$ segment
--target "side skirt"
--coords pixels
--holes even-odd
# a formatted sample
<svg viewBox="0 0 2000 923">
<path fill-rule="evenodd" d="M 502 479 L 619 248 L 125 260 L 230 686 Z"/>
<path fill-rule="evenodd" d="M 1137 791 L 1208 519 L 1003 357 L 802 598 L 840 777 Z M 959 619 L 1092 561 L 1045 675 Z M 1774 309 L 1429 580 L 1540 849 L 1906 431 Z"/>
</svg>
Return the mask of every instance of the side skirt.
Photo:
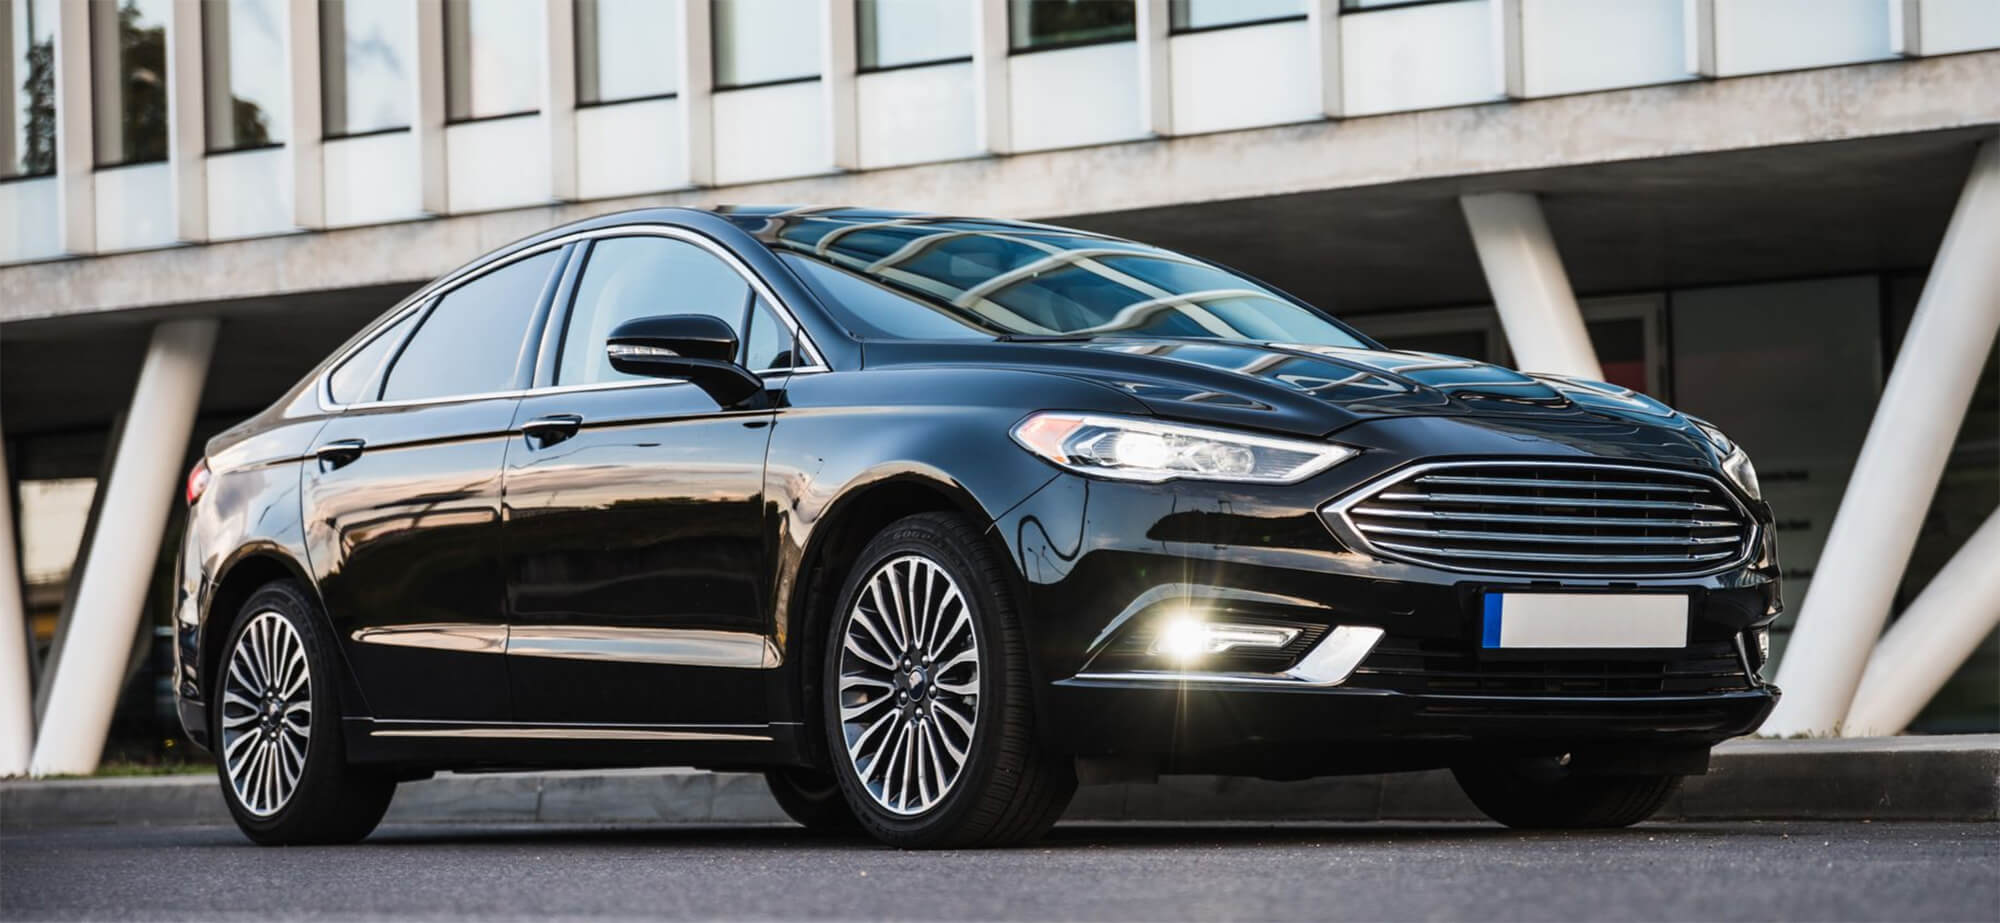
<svg viewBox="0 0 2000 923">
<path fill-rule="evenodd" d="M 509 768 L 582 768 L 628 766 L 760 766 L 796 763 L 801 727 L 796 724 L 720 725 L 667 725 L 429 721 L 356 717 L 343 720 L 349 762 L 428 770 L 491 770 Z"/>
</svg>

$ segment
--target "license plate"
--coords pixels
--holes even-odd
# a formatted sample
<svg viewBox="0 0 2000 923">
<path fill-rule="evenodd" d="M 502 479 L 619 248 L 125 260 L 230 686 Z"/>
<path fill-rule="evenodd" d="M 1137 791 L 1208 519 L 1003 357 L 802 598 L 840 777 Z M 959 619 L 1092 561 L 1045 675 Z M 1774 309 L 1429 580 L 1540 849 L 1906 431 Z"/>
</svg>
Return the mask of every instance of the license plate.
<svg viewBox="0 0 2000 923">
<path fill-rule="evenodd" d="M 1481 647 L 1488 649 L 1537 649 L 1560 648 L 1611 649 L 1685 648 L 1689 617 L 1689 597 L 1676 594 L 1615 594 L 1485 593 Z"/>
</svg>

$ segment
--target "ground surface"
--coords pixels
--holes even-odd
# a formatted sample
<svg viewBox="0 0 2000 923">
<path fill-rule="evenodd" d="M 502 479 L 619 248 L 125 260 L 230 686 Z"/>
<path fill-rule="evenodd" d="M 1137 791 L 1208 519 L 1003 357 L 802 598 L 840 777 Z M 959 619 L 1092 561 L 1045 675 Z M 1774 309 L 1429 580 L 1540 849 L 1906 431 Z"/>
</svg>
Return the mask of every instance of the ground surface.
<svg viewBox="0 0 2000 923">
<path fill-rule="evenodd" d="M 359 847 L 258 849 L 229 828 L 83 828 L 0 835 L 0 917 L 102 919 L 422 916 L 922 919 L 1672 920 L 2000 920 L 2000 824 L 1652 824 L 1622 832 L 1527 835 L 1484 825 L 1376 824 L 1290 826 L 1064 825 L 1036 848 L 991 852 L 905 853 L 860 841 L 815 839 L 788 827 L 387 827 Z"/>
</svg>

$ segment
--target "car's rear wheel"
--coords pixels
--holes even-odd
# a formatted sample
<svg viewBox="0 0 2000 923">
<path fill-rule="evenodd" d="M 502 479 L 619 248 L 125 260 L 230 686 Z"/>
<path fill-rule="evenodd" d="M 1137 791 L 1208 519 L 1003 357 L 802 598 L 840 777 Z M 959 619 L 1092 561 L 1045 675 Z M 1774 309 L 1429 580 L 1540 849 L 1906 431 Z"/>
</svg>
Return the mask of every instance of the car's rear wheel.
<svg viewBox="0 0 2000 923">
<path fill-rule="evenodd" d="M 1613 775 L 1576 773 L 1559 757 L 1486 761 L 1454 767 L 1454 777 L 1469 799 L 1490 818 L 1509 827 L 1535 829 L 1620 828 L 1651 818 L 1677 790 L 1682 777 L 1675 775 Z"/>
<path fill-rule="evenodd" d="M 868 833 L 894 846 L 924 848 L 1014 845 L 1036 839 L 1057 820 L 1075 788 L 1074 762 L 1037 744 L 1026 648 L 1002 561 L 982 540 L 976 528 L 957 515 L 930 513 L 907 517 L 889 526 L 862 550 L 840 596 L 826 651 L 823 714 L 835 775 L 856 819 Z"/>
<path fill-rule="evenodd" d="M 369 835 L 384 814 L 395 789 L 394 780 L 346 765 L 332 649 L 318 626 L 313 602 L 295 583 L 278 580 L 255 591 L 239 611 L 220 662 L 211 705 L 211 731 L 225 800 L 240 829 L 253 841 L 265 845 L 353 842 Z"/>
</svg>

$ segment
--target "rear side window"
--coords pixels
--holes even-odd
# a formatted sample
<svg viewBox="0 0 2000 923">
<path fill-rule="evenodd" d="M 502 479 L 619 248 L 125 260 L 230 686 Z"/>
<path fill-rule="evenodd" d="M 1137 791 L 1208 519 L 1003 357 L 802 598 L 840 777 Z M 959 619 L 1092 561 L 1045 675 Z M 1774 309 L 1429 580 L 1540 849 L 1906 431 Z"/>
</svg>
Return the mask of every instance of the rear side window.
<svg viewBox="0 0 2000 923">
<path fill-rule="evenodd" d="M 517 261 L 447 292 L 427 316 L 394 363 L 382 392 L 382 400 L 407 400 L 477 394 L 513 389 L 526 333 L 553 270 L 560 264 L 561 250 L 553 250 Z"/>
<path fill-rule="evenodd" d="M 590 384 L 641 378 L 612 370 L 604 348 L 610 332 L 625 322 L 639 318 L 664 315 L 705 314 L 727 321 L 742 342 L 751 287 L 732 267 L 702 247 L 682 240 L 651 236 L 601 239 L 591 248 L 565 328 L 556 385 Z"/>
<path fill-rule="evenodd" d="M 336 404 L 347 404 L 371 400 L 376 396 L 379 374 L 419 312 L 411 311 L 389 325 L 339 365 L 329 377 L 328 384 L 332 399 Z"/>
</svg>

